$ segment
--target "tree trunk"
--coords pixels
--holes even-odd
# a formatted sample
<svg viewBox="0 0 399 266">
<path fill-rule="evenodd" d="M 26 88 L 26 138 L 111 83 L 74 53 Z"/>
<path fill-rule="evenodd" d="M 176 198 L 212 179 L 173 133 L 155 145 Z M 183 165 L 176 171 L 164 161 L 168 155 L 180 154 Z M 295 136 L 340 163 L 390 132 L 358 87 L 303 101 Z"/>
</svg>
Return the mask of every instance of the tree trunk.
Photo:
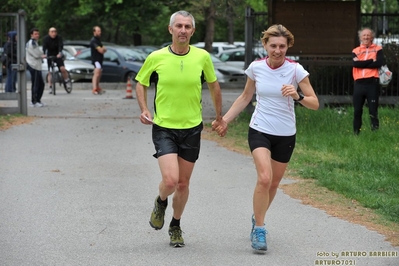
<svg viewBox="0 0 399 266">
<path fill-rule="evenodd" d="M 205 8 L 205 22 L 206 28 L 204 41 L 206 46 L 203 48 L 209 52 L 212 52 L 212 45 L 214 36 L 215 26 L 215 19 L 216 9 L 215 5 L 214 0 L 210 1 L 210 6 Z"/>
<path fill-rule="evenodd" d="M 378 18 L 377 16 L 373 16 L 372 23 L 372 25 L 371 26 L 370 24 L 371 30 L 372 28 L 375 33 L 375 39 L 378 35 Z M 379 0 L 373 0 L 373 9 L 372 13 L 375 14 L 373 13 L 378 13 L 378 10 Z"/>
<path fill-rule="evenodd" d="M 227 35 L 228 33 L 227 39 L 229 44 L 233 44 L 234 42 L 234 22 L 235 16 L 233 7 L 228 0 L 227 2 L 226 0 L 226 10 L 227 26 L 228 30 Z"/>
</svg>

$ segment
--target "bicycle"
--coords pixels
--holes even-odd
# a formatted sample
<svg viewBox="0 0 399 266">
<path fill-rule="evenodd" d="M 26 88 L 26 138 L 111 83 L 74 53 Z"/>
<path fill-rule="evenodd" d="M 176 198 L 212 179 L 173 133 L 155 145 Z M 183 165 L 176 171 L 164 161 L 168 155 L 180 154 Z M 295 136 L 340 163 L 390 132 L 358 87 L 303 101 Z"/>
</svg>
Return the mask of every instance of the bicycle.
<svg viewBox="0 0 399 266">
<path fill-rule="evenodd" d="M 51 60 L 50 71 L 52 71 L 47 74 L 51 75 L 52 93 L 54 95 L 56 95 L 56 83 L 59 83 L 60 87 L 62 84 L 64 88 L 67 93 L 71 93 L 72 89 L 72 85 L 70 73 L 66 70 L 66 71 L 68 75 L 69 82 L 70 87 L 65 81 L 63 77 L 61 72 L 59 70 L 56 70 L 56 66 L 58 69 L 57 63 L 56 65 L 57 56 L 48 56 L 47 59 Z"/>
</svg>

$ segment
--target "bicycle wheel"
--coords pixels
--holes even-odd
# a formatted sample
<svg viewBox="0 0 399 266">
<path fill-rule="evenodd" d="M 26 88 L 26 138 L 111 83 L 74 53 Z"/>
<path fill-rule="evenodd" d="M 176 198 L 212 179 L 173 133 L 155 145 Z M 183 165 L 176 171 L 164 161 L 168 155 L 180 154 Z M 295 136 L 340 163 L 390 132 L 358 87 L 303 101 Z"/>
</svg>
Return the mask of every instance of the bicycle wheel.
<svg viewBox="0 0 399 266">
<path fill-rule="evenodd" d="M 62 79 L 63 80 L 63 84 L 65 89 L 67 93 L 71 93 L 72 89 L 72 80 L 69 72 L 67 70 L 68 78 L 69 82 L 65 82 L 65 81 L 66 80 Z"/>
<path fill-rule="evenodd" d="M 57 78 L 57 74 L 54 70 L 54 68 L 51 73 L 51 79 L 52 87 L 52 91 L 53 95 L 56 95 L 56 88 Z"/>
</svg>

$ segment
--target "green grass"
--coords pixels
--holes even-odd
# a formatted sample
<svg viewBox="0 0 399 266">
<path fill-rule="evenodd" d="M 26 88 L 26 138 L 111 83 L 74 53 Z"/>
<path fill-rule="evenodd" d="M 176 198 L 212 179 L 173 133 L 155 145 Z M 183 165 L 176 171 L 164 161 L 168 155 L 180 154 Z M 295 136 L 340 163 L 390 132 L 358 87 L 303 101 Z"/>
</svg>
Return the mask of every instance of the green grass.
<svg viewBox="0 0 399 266">
<path fill-rule="evenodd" d="M 21 115 L 19 114 L 15 115 L 0 115 L 0 129 L 6 122 L 9 123 L 11 121 L 16 117 L 21 117 Z"/>
<path fill-rule="evenodd" d="M 339 114 L 335 108 L 330 108 L 314 111 L 298 106 L 296 110 L 297 124 L 297 145 L 288 168 L 302 178 L 311 178 L 317 180 L 318 184 L 343 195 L 348 198 L 356 200 L 365 207 L 375 210 L 393 222 L 399 223 L 399 110 L 385 107 L 379 109 L 380 129 L 374 132 L 370 130 L 370 124 L 367 107 L 364 108 L 362 132 L 358 136 L 354 136 L 352 128 L 353 107 L 346 107 L 344 112 Z M 247 146 L 247 130 L 250 117 L 247 113 L 243 112 L 229 127 L 228 135 L 235 138 L 236 145 Z"/>
</svg>

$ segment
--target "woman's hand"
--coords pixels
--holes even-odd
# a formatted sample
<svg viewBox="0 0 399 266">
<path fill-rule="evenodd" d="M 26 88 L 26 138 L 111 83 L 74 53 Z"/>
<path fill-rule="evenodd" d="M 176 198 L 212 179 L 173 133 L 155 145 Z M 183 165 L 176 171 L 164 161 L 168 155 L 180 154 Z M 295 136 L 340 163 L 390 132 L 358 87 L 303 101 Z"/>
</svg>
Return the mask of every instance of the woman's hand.
<svg viewBox="0 0 399 266">
<path fill-rule="evenodd" d="M 291 96 L 292 98 L 296 100 L 299 99 L 299 95 L 296 89 L 293 85 L 289 84 L 290 85 L 284 84 L 283 85 L 281 89 L 282 95 L 285 97 Z"/>
<path fill-rule="evenodd" d="M 219 120 L 214 120 L 212 123 L 212 130 L 217 132 L 220 137 L 224 137 L 225 136 L 227 132 L 228 126 L 227 122 L 222 118 Z"/>
</svg>

